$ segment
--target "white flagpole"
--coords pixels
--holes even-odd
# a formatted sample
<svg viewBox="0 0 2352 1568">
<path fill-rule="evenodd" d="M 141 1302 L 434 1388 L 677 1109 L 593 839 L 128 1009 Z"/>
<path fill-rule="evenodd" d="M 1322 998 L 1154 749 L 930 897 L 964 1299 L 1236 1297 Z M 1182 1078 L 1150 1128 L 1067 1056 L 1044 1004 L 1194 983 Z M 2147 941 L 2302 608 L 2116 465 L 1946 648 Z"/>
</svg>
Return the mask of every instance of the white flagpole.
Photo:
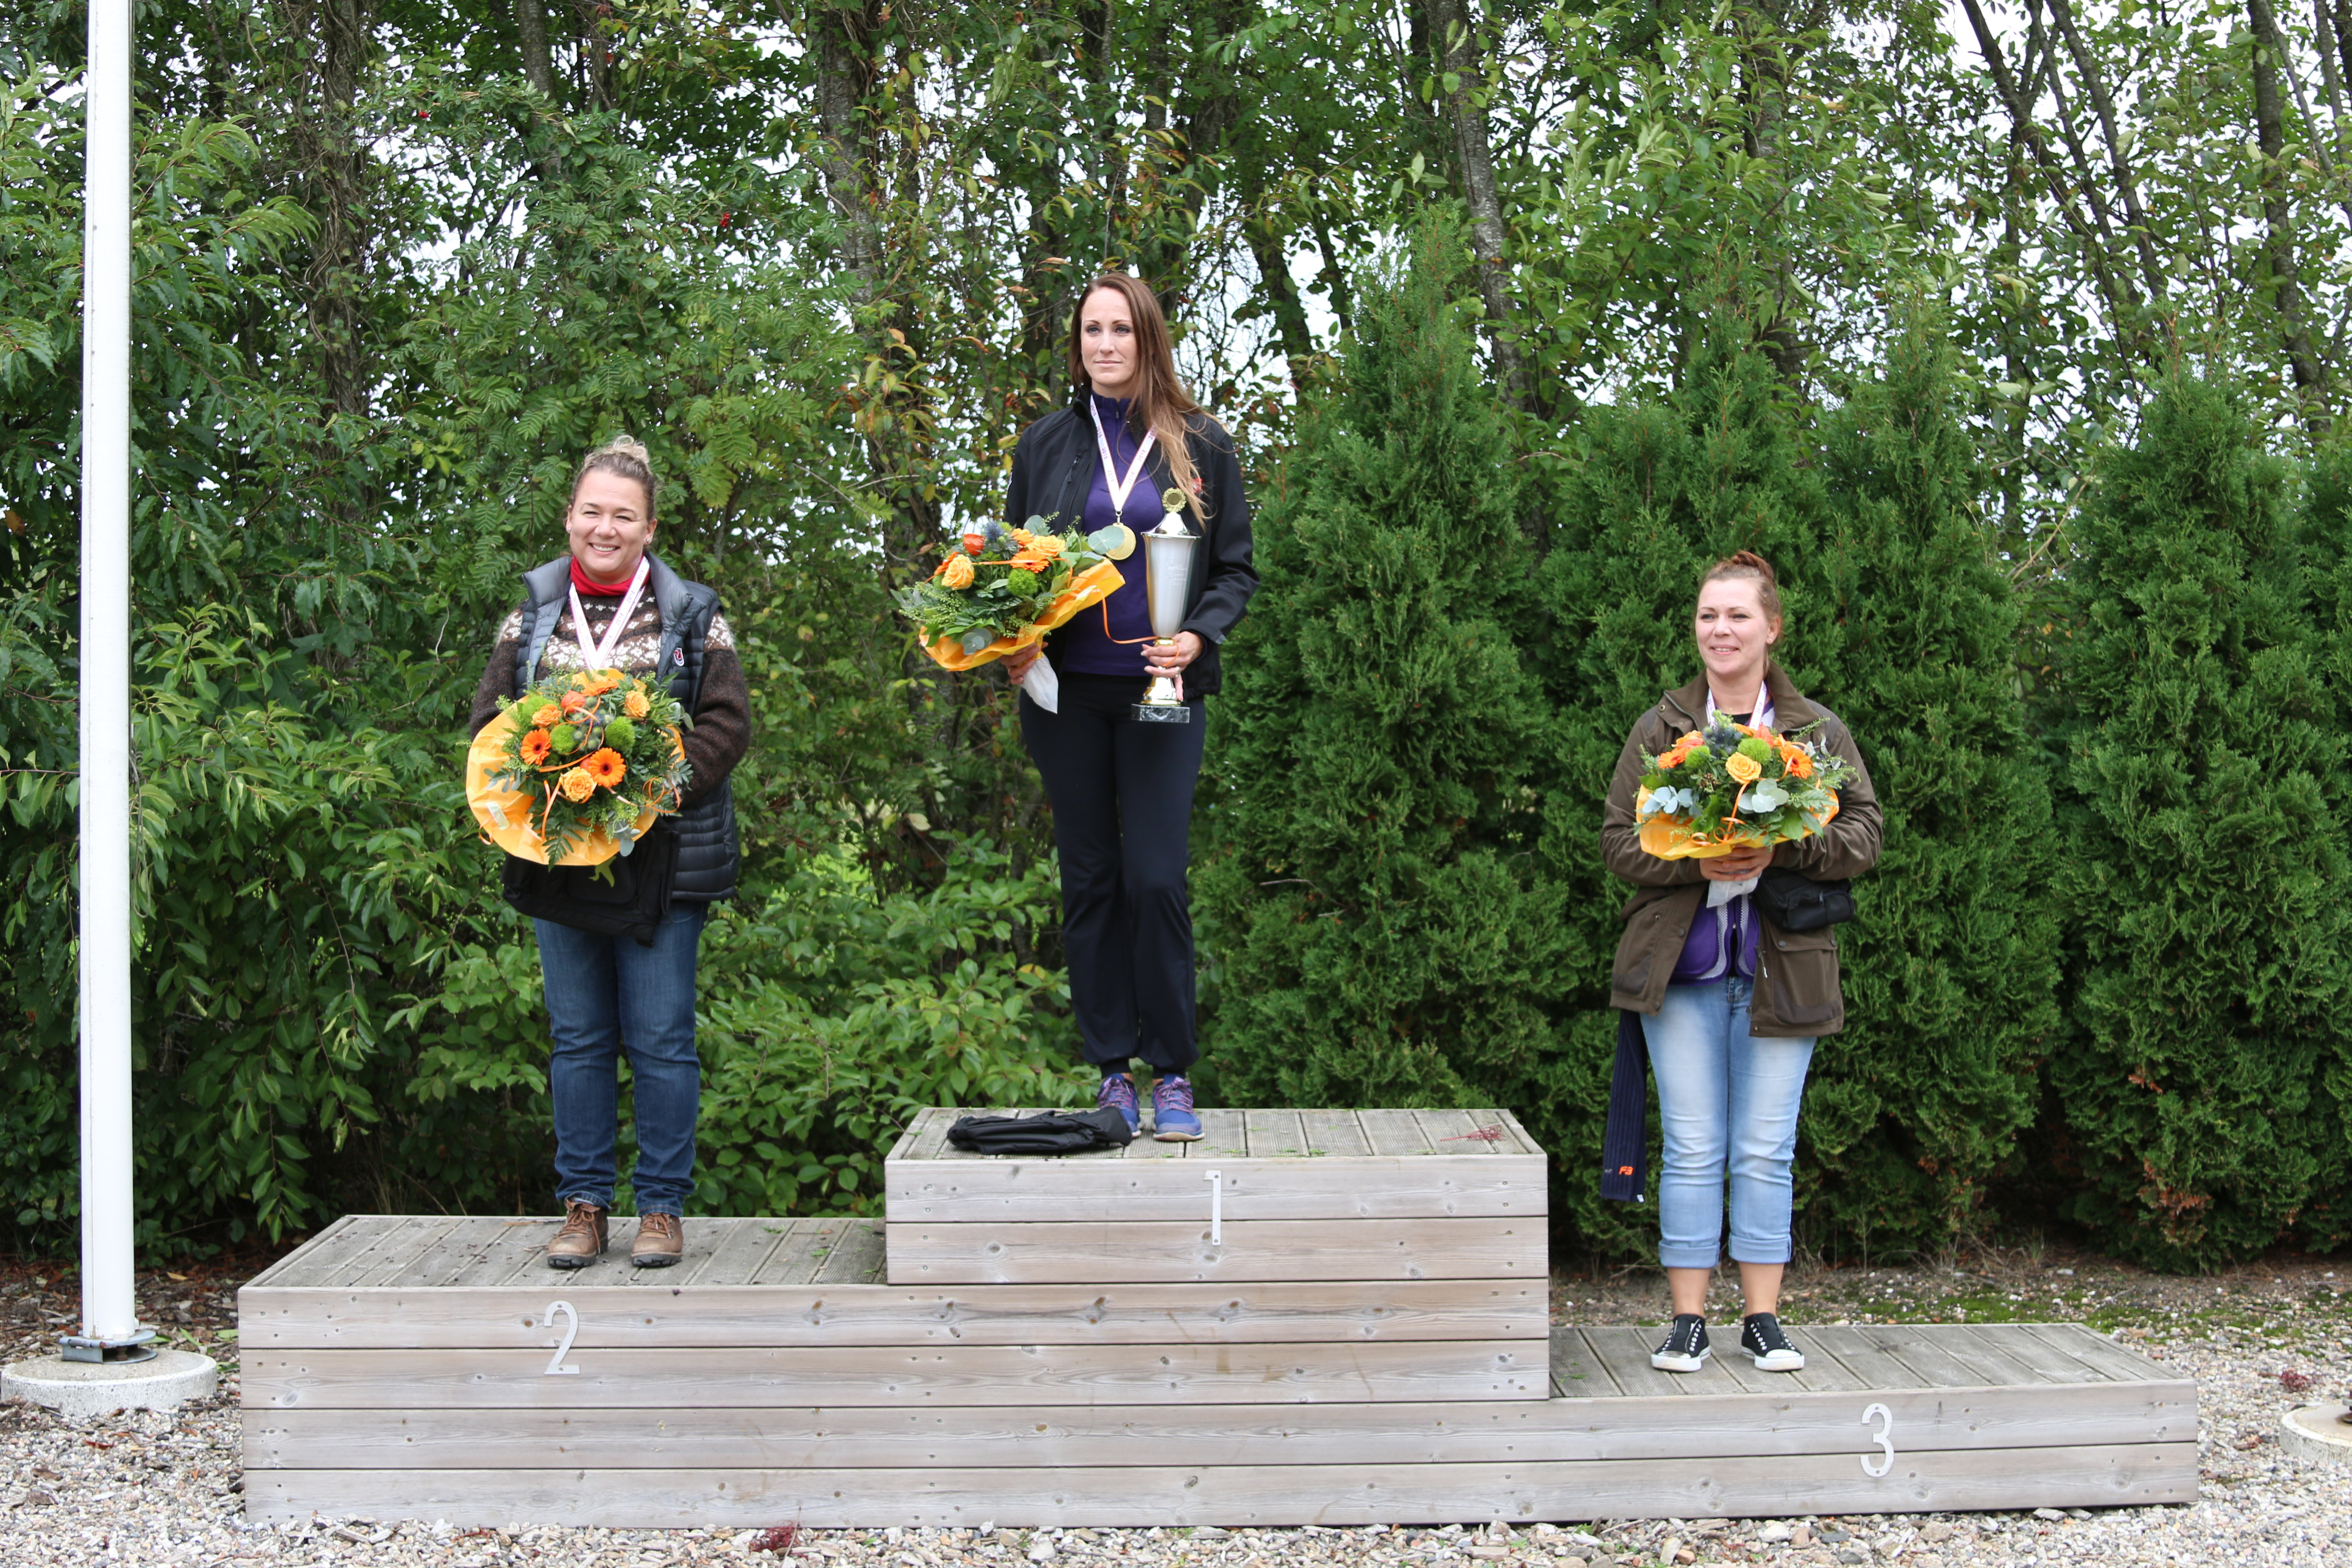
<svg viewBox="0 0 2352 1568">
<path fill-rule="evenodd" d="M 80 617 L 79 913 L 81 1300 L 83 1350 L 130 1345 L 141 1339 L 134 1296 L 132 1227 L 130 600 L 132 69 L 131 0 L 89 0 L 86 103 Z"/>
</svg>

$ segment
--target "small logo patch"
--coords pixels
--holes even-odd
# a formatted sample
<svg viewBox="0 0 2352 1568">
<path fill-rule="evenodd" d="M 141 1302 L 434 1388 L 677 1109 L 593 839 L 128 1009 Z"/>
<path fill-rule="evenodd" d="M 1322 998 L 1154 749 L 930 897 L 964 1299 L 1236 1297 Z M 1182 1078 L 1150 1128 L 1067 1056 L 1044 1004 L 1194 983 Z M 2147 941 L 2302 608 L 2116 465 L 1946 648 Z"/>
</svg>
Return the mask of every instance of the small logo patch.
<svg viewBox="0 0 2352 1568">
<path fill-rule="evenodd" d="M 682 667 L 687 661 L 682 648 L 674 650 L 673 660 L 674 665 Z"/>
</svg>

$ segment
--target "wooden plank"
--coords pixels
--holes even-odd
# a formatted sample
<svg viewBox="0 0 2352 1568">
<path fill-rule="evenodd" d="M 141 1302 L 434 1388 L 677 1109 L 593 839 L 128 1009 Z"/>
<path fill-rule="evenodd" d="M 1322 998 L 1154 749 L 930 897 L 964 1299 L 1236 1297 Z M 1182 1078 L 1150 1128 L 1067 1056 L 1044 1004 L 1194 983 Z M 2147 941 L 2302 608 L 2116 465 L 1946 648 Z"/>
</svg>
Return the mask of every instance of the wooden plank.
<svg viewBox="0 0 2352 1568">
<path fill-rule="evenodd" d="M 1309 1154 L 1309 1145 L 1297 1111 L 1282 1110 L 1247 1110 L 1243 1112 L 1245 1152 L 1251 1160 L 1294 1162 L 1304 1160 Z"/>
<path fill-rule="evenodd" d="M 394 1277 L 434 1246 L 458 1223 L 452 1216 L 402 1216 L 378 1232 L 369 1245 L 334 1268 L 331 1279 L 322 1281 L 350 1287 L 364 1286 Z"/>
<path fill-rule="evenodd" d="M 991 1468 L 1266 1464 L 1555 1462 L 1828 1454 L 1876 1458 L 1883 1426 L 1901 1455 L 1980 1449 L 2010 1450 L 2148 1442 L 2164 1426 L 2147 1393 L 2104 1384 L 2068 1390 L 1902 1391 L 1850 1395 L 1792 1394 L 1779 1400 L 1724 1394 L 1666 1401 L 1625 1398 L 1360 1405 L 1150 1406 L 768 1407 L 711 1409 L 269 1410 L 248 1413 L 244 1463 L 250 1468 L 857 1468 L 982 1463 Z M 1887 1419 L 1863 1418 L 1872 1401 L 1888 1404 Z"/>
<path fill-rule="evenodd" d="M 1205 1215 L 1202 1223 L 968 1225 L 891 1225 L 888 1238 L 890 1282 L 895 1285 L 939 1284 L 1181 1282 L 1189 1280 L 1432 1279 L 1542 1279 L 1546 1271 L 1546 1237 L 1540 1221 L 1478 1217 L 1385 1221 L 1225 1221 L 1220 1246 L 1212 1242 Z"/>
<path fill-rule="evenodd" d="M 533 1268 L 546 1274 L 557 1273 L 545 1267 L 544 1248 L 562 1224 L 557 1218 L 506 1217 L 486 1225 L 488 1233 L 467 1260 L 437 1285 L 439 1289 L 499 1285 L 527 1276 Z"/>
<path fill-rule="evenodd" d="M 620 1528 L 752 1528 L 788 1519 L 816 1529 L 859 1525 L 1244 1525 L 1443 1521 L 1747 1517 L 1824 1513 L 1922 1512 L 2058 1506 L 2120 1507 L 2193 1500 L 2196 1494 L 2196 1447 L 2189 1443 L 1899 1456 L 1885 1478 L 1866 1477 L 1853 1455 L 1607 1461 L 1564 1464 L 1070 1468 L 1048 1471 L 967 1468 L 726 1470 L 253 1470 L 247 1475 L 247 1514 L 257 1521 L 332 1514 L 471 1524 L 511 1520 Z"/>
<path fill-rule="evenodd" d="M 584 1348 L 973 1344 L 1322 1343 L 1338 1342 L 1543 1339 L 1547 1294 L 1542 1282 L 1478 1280 L 1253 1282 L 1237 1285 L 991 1286 L 950 1289 L 926 1288 L 698 1285 L 655 1301 L 553 1273 L 506 1288 L 365 1291 L 249 1289 L 242 1301 L 241 1344 L 248 1349 L 524 1348 L 541 1340 L 518 1329 L 559 1295 L 572 1302 L 579 1318 L 577 1343 Z M 793 1221 L 745 1222 L 788 1234 Z M 1587 1384 L 1579 1393 L 1614 1391 Z"/>
<path fill-rule="evenodd" d="M 1913 1368 L 1928 1385 L 1953 1387 L 1992 1384 L 2030 1384 L 2042 1381 L 2028 1369 L 2000 1354 L 1996 1348 L 1973 1337 L 1970 1325 L 1948 1324 L 1940 1325 L 1858 1325 L 1867 1341 Z"/>
<path fill-rule="evenodd" d="M 727 1222 L 729 1228 L 719 1237 L 684 1283 L 700 1290 L 714 1287 L 748 1287 L 761 1267 L 788 1243 L 793 1225 L 789 1219 L 739 1218 Z"/>
<path fill-rule="evenodd" d="M 1842 1386 L 1872 1389 L 1898 1389 L 1927 1386 L 1927 1381 L 1906 1364 L 1877 1347 L 1870 1339 L 1853 1328 L 1830 1325 L 1798 1331 L 1810 1359 L 1817 1355 L 1835 1363 L 1852 1381 Z M 1816 1370 L 1810 1363 L 1802 1376 L 1812 1377 Z M 1825 1379 L 1820 1386 L 1830 1386 Z"/>
<path fill-rule="evenodd" d="M 754 1272 L 751 1284 L 759 1288 L 807 1285 L 830 1252 L 838 1226 L 846 1221 L 817 1218 L 802 1218 L 790 1221 L 788 1233 Z"/>
<path fill-rule="evenodd" d="M 1406 1110 L 1362 1110 L 1358 1112 L 1359 1121 L 1377 1155 L 1421 1156 L 1434 1153 L 1412 1111 Z"/>
<path fill-rule="evenodd" d="M 1500 1152 L 1513 1142 L 1508 1130 L 1491 1113 L 1457 1110 L 1419 1110 L 1413 1113 L 1431 1149 L 1439 1156 L 1489 1157 Z"/>
<path fill-rule="evenodd" d="M 933 1159 L 944 1149 L 947 1131 L 962 1112 L 952 1108 L 931 1108 L 919 1112 L 909 1131 L 909 1140 L 891 1155 L 890 1159 L 904 1161 Z"/>
<path fill-rule="evenodd" d="M 1238 1110 L 1220 1108 L 1202 1108 L 1198 1111 L 1202 1126 L 1202 1137 L 1183 1146 L 1183 1159 L 1188 1162 L 1213 1161 L 1221 1162 L 1248 1158 L 1249 1153 L 1244 1129 L 1244 1113 Z"/>
<path fill-rule="evenodd" d="M 345 1215 L 246 1282 L 246 1287 L 296 1281 L 306 1278 L 326 1258 L 365 1243 L 353 1236 L 383 1216 Z"/>
<path fill-rule="evenodd" d="M 1342 1110 L 1315 1110 L 1300 1111 L 1302 1126 L 1311 1157 L 1360 1158 L 1371 1155 L 1371 1148 L 1354 1112 Z"/>
<path fill-rule="evenodd" d="M 2044 1323 L 2025 1325 L 2062 1352 L 2119 1381 L 2177 1381 L 2178 1373 L 2113 1342 L 2084 1324 Z"/>
<path fill-rule="evenodd" d="M 830 1252 L 812 1282 L 821 1285 L 872 1285 L 879 1282 L 887 1270 L 884 1227 L 880 1222 L 853 1219 L 835 1236 Z"/>
<path fill-rule="evenodd" d="M 923 1346 L 736 1349 L 721 1355 L 704 1350 L 572 1350 L 575 1375 L 550 1376 L 544 1326 L 530 1350 L 245 1350 L 240 1356 L 243 1398 L 247 1408 L 677 1408 L 783 1405 L 1215 1403 L 1260 1404 L 1546 1398 L 1549 1376 L 1541 1342 L 1387 1342 L 1330 1345 L 1162 1344 L 1141 1353 L 1128 1346 Z"/>
<path fill-rule="evenodd" d="M 468 1267 L 502 1239 L 502 1220 L 460 1217 L 436 1241 L 422 1247 L 403 1266 L 379 1281 L 387 1288 L 436 1287 Z"/>
<path fill-rule="evenodd" d="M 1595 1364 L 1605 1369 L 1626 1395 L 1648 1399 L 1686 1397 L 1696 1392 L 1690 1380 L 1696 1375 L 1664 1372 L 1652 1366 L 1649 1359 L 1656 1342 L 1663 1338 L 1664 1330 L 1625 1326 L 1607 1327 L 1584 1327 L 1578 1331 L 1585 1345 L 1585 1354 Z"/>
<path fill-rule="evenodd" d="M 1549 1336 L 1554 1398 L 1564 1399 L 1617 1396 L 1624 1393 L 1622 1385 L 1603 1363 L 1592 1355 L 1580 1334 L 1572 1326 L 1553 1326 Z"/>
<path fill-rule="evenodd" d="M 1049 1160 L 903 1163 L 886 1168 L 886 1215 L 892 1224 L 1116 1223 L 1208 1218 L 1207 1165 L 1197 1152 L 1181 1159 L 1140 1157 L 1076 1169 Z M 1377 1156 L 1218 1160 L 1228 1215 L 1265 1219 L 1420 1218 L 1545 1215 L 1548 1204 L 1547 1168 L 1539 1156 L 1438 1157 Z"/>
<path fill-rule="evenodd" d="M 1969 1327 L 1976 1337 L 2027 1368 L 2043 1382 L 2057 1384 L 2081 1383 L 2105 1380 L 2113 1374 L 2062 1352 L 2026 1324 L 1991 1324 Z"/>
</svg>

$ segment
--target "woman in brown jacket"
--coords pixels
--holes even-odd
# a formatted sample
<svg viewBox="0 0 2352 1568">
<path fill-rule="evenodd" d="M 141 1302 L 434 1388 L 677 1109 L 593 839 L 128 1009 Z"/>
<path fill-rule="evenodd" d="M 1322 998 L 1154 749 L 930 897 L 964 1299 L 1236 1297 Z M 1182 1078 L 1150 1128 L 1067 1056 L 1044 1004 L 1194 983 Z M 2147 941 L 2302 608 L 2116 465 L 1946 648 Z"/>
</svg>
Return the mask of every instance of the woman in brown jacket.
<svg viewBox="0 0 2352 1568">
<path fill-rule="evenodd" d="M 1771 566 L 1744 551 L 1709 568 L 1702 579 L 1694 625 L 1704 676 L 1664 697 L 1633 727 L 1615 770 L 1604 813 L 1601 845 L 1610 871 L 1635 884 L 1612 973 L 1612 1005 L 1638 1014 L 1660 1098 L 1664 1141 L 1659 1186 L 1660 1259 L 1668 1275 L 1675 1324 L 1651 1361 L 1664 1371 L 1697 1372 L 1709 1353 L 1704 1314 L 1710 1277 L 1721 1251 L 1728 1175 L 1729 1253 L 1738 1268 L 1746 1310 L 1740 1348 L 1763 1371 L 1796 1371 L 1805 1363 L 1776 1320 L 1781 1273 L 1791 1254 L 1791 1165 L 1804 1080 L 1815 1038 L 1843 1026 L 1835 930 L 1788 932 L 1766 919 L 1750 896 L 1767 867 L 1784 867 L 1820 881 L 1849 878 L 1869 868 L 1879 854 L 1882 819 L 1867 772 L 1843 722 L 1800 694 L 1770 658 L 1784 624 Z M 1661 860 L 1642 848 L 1633 808 L 1644 760 L 1717 719 L 1804 732 L 1853 767 L 1835 819 L 1805 840 L 1703 860 Z"/>
</svg>

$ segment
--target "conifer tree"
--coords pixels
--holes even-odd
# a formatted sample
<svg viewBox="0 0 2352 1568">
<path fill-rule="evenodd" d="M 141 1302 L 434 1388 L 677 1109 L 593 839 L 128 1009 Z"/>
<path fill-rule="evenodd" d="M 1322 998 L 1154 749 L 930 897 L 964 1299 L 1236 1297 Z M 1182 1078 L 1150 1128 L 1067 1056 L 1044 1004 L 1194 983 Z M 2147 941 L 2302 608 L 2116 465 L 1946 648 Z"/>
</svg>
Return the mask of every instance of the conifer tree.
<svg viewBox="0 0 2352 1568">
<path fill-rule="evenodd" d="M 1889 1251 L 1939 1245 L 1982 1227 L 1987 1183 L 2010 1161 L 2038 1108 L 2035 1072 L 2057 1029 L 2058 930 L 2046 886 L 2052 867 L 2049 785 L 2026 741 L 2016 667 L 2017 605 L 1974 510 L 1986 487 L 1969 437 L 1957 417 L 1945 335 L 1922 319 L 1894 342 L 1884 377 L 1858 387 L 1823 428 L 1827 544 L 1809 582 L 1815 615 L 1832 616 L 1843 628 L 1840 656 L 1810 690 L 1850 725 L 1871 769 L 1885 821 L 1882 860 L 1856 887 L 1859 917 L 1839 931 L 1848 1028 L 1818 1047 L 1808 1089 L 1801 1193 L 1807 1231 L 1822 1244 Z"/>
<path fill-rule="evenodd" d="M 1565 984 L 1558 893 L 1532 852 L 1541 822 L 1529 781 L 1547 720 L 1545 690 L 1520 664 L 1509 622 L 1530 604 L 1529 554 L 1515 516 L 1518 494 L 1495 393 L 1478 373 L 1461 311 L 1463 252 L 1443 230 L 1423 229 L 1362 295 L 1334 390 L 1303 422 L 1301 439 L 1253 521 L 1262 586 L 1227 658 L 1228 683 L 1213 716 L 1211 770 L 1223 789 L 1213 816 L 1217 841 L 1197 878 L 1205 933 L 1219 965 L 1210 1061 L 1218 1091 L 1235 1103 L 1426 1106 L 1549 1103 L 1551 1025 L 1546 1007 Z"/>
<path fill-rule="evenodd" d="M 2113 456 L 2084 515 L 2083 556 L 2071 580 L 2072 637 L 2063 656 L 2064 769 L 2056 801 L 2063 855 L 2057 884 L 2066 925 L 2071 1037 L 2048 1068 L 2083 1173 L 2076 1211 L 2112 1249 L 2164 1268 L 2206 1268 L 2263 1249 L 2287 1234 L 2314 1200 L 2339 1205 L 2346 1126 L 2327 1077 L 2341 1079 L 2352 921 L 2343 836 L 2341 704 L 2316 645 L 2282 464 L 2257 452 L 2249 417 L 2223 390 L 2182 376 L 2148 406 L 2137 445 Z"/>
</svg>

